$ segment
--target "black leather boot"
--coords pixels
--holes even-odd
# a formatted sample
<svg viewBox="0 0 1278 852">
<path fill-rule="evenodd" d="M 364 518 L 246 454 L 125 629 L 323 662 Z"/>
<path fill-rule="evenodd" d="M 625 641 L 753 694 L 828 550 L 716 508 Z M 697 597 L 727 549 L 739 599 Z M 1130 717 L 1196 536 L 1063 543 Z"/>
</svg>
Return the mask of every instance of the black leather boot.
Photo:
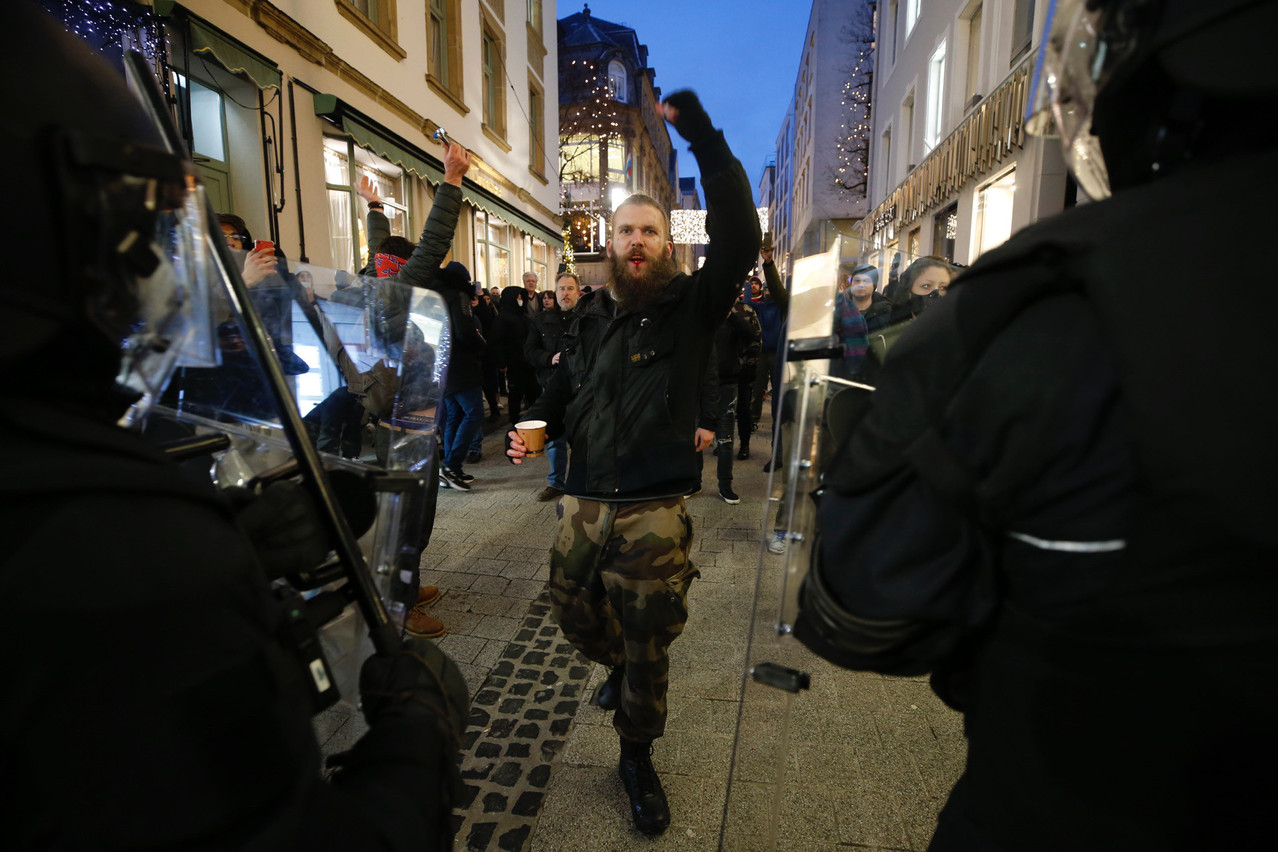
<svg viewBox="0 0 1278 852">
<path fill-rule="evenodd" d="M 662 834 L 669 826 L 670 814 L 667 800 L 659 778 L 651 760 L 652 742 L 639 742 L 622 739 L 619 774 L 630 800 L 632 819 L 637 830 L 646 835 L 653 836 Z"/>
<path fill-rule="evenodd" d="M 615 710 L 619 707 L 621 699 L 622 683 L 625 671 L 624 666 L 617 666 L 612 668 L 605 682 L 598 687 L 596 694 L 596 704 L 604 710 Z"/>
</svg>

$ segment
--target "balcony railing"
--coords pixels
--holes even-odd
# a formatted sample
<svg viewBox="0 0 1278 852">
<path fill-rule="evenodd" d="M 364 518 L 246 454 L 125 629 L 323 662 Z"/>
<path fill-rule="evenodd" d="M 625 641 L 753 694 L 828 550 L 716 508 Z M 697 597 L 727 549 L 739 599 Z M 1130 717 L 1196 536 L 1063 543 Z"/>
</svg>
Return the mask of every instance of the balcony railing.
<svg viewBox="0 0 1278 852">
<path fill-rule="evenodd" d="M 891 225 L 899 232 L 932 208 L 952 197 L 974 178 L 995 168 L 1016 148 L 1022 147 L 1024 136 L 1023 122 L 1029 94 L 1033 52 L 1031 51 L 996 89 L 967 114 L 953 132 L 940 142 L 872 212 L 863 222 L 864 236 L 868 238 Z"/>
</svg>

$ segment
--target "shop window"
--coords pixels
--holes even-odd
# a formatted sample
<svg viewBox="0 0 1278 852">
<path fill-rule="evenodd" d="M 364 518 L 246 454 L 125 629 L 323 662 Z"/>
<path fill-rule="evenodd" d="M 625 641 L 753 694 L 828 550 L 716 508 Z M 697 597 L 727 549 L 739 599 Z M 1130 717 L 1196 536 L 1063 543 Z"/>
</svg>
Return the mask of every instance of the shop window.
<svg viewBox="0 0 1278 852">
<path fill-rule="evenodd" d="M 600 145 L 596 136 L 583 134 L 575 134 L 563 138 L 560 143 L 560 171 L 561 181 L 568 183 L 585 183 L 596 182 L 601 178 L 599 149 Z"/>
<path fill-rule="evenodd" d="M 958 219 L 956 202 L 934 215 L 933 226 L 932 255 L 939 256 L 952 262 L 954 258 Z"/>
<path fill-rule="evenodd" d="M 510 251 L 510 226 L 499 218 L 483 211 L 477 211 L 475 215 L 475 255 L 476 261 L 475 280 L 481 282 L 486 289 L 496 286 L 501 289 L 511 286 Z"/>
<path fill-rule="evenodd" d="M 629 184 L 626 171 L 627 165 L 627 147 L 624 140 L 611 136 L 607 141 L 606 146 L 608 177 L 610 183 L 621 185 L 628 188 Z"/>
<path fill-rule="evenodd" d="M 976 207 L 976 257 L 1006 241 L 1011 236 L 1014 199 L 1016 182 L 1014 168 L 981 187 L 977 192 Z"/>
<path fill-rule="evenodd" d="M 602 244 L 595 241 L 596 223 L 595 218 L 585 212 L 575 212 L 570 217 L 569 240 L 575 253 L 589 253 L 599 250 Z"/>
<path fill-rule="evenodd" d="M 525 245 L 525 270 L 537 274 L 542 290 L 554 290 L 554 283 L 550 277 L 550 259 L 553 255 L 545 242 L 537 238 L 525 235 L 523 240 Z"/>
<path fill-rule="evenodd" d="M 415 241 L 410 222 L 407 176 L 400 167 L 345 139 L 326 137 L 324 141 L 325 178 L 330 215 L 330 244 L 333 268 L 356 272 L 368 265 L 370 248 L 367 243 L 366 216 L 367 208 L 354 189 L 363 177 L 371 180 L 383 202 L 383 211 L 389 220 L 391 233 Z"/>
</svg>

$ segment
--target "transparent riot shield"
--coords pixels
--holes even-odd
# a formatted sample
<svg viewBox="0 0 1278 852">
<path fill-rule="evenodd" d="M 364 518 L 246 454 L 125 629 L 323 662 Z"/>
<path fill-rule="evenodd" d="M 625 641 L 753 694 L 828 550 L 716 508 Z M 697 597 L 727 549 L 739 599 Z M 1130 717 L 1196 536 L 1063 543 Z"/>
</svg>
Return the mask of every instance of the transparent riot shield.
<svg viewBox="0 0 1278 852">
<path fill-rule="evenodd" d="M 277 479 L 303 475 L 297 447 L 284 424 L 295 416 L 302 428 L 299 438 L 312 446 L 357 544 L 358 570 L 366 574 L 392 629 L 397 632 L 415 601 L 420 555 L 429 538 L 436 487 L 436 409 L 448 362 L 449 329 L 446 305 L 437 293 L 377 279 L 368 279 L 309 264 L 293 264 L 280 260 L 271 273 L 248 289 L 248 300 L 270 343 L 264 353 L 253 352 L 247 343 L 249 319 L 235 309 L 229 282 L 223 282 L 217 331 L 219 364 L 181 368 L 155 411 L 196 436 L 224 436 L 230 443 L 210 458 L 210 475 L 218 486 L 254 489 Z M 326 562 L 288 580 L 326 618 L 319 638 L 335 684 L 343 696 L 356 697 L 359 666 L 370 651 L 370 620 L 350 589 L 350 568 L 335 550 Z M 288 407 L 282 411 L 273 394 L 266 360 L 282 373 Z M 229 266 L 244 268 L 246 253 L 229 251 Z"/>
<path fill-rule="evenodd" d="M 316 710 L 357 694 L 358 673 L 366 652 L 397 650 L 404 616 L 415 601 L 418 561 L 433 520 L 434 411 L 448 361 L 447 312 L 439 296 L 382 280 L 354 280 L 344 272 L 291 266 L 274 252 L 249 256 L 231 251 L 206 200 L 203 211 L 186 211 L 168 254 L 194 270 L 184 278 L 201 282 L 178 292 L 199 304 L 183 335 L 168 332 L 137 341 L 141 354 L 183 365 L 166 387 L 139 382 L 148 409 L 147 430 L 175 457 L 195 466 L 207 462 L 215 485 L 253 492 L 283 478 L 298 478 L 315 503 L 331 552 L 318 565 L 273 571 L 272 587 L 280 601 L 298 660 L 307 669 Z M 160 129 L 170 151 L 190 160 L 163 96 L 140 54 L 125 56 L 128 79 Z M 201 201 L 195 168 L 186 169 L 190 198 Z"/>
<path fill-rule="evenodd" d="M 749 840 L 750 848 L 785 849 L 798 843 L 816 846 L 864 843 L 864 837 L 840 831 L 837 819 L 824 824 L 814 811 L 829 810 L 849 788 L 859 770 L 853 742 L 863 733 L 849 728 L 850 708 L 860 707 L 867 700 L 858 690 L 858 675 L 833 666 L 806 649 L 791 635 L 798 612 L 798 595 L 817 540 L 817 508 L 824 469 L 872 397 L 879 372 L 897 336 L 915 315 L 898 274 L 913 267 L 912 259 L 872 247 L 853 237 L 843 236 L 827 252 L 797 260 L 793 266 L 784 353 L 774 374 L 773 460 L 761 528 L 755 598 L 729 794 L 728 814 L 751 814 L 751 822 L 725 828 L 725 847 Z"/>
</svg>

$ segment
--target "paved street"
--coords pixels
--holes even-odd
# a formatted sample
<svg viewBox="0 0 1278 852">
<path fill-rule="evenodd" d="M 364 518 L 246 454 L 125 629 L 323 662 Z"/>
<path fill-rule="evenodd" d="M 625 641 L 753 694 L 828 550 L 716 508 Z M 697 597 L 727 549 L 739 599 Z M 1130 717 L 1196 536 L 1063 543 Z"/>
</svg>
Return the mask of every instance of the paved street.
<svg viewBox="0 0 1278 852">
<path fill-rule="evenodd" d="M 730 507 L 714 493 L 713 459 L 708 459 L 705 492 L 687 500 L 696 525 L 692 556 L 703 577 L 691 586 L 688 628 L 672 647 L 667 735 L 657 742 L 654 758 L 670 799 L 673 824 L 664 836 L 651 840 L 633 830 L 616 766 L 619 750 L 610 715 L 589 702 L 606 671 L 575 653 L 550 618 L 545 588 L 556 504 L 537 503 L 533 496 L 545 483 L 546 461 L 515 467 L 501 457 L 501 430 L 488 434 L 482 463 L 466 467 L 476 478 L 472 492 L 441 491 L 434 535 L 423 560 L 423 580 L 447 590 L 432 610 L 450 629 L 439 644 L 458 662 L 471 688 L 472 704 L 462 767 L 468 797 L 459 810 L 455 849 L 560 852 L 648 849 L 671 850 L 924 850 L 946 793 L 962 768 L 965 750 L 960 718 L 932 696 L 925 679 L 902 679 L 848 672 L 826 664 L 792 641 L 774 638 L 780 558 L 766 555 L 760 572 L 760 537 L 767 477 L 761 470 L 770 434 L 764 428 L 756 436 L 752 459 L 737 463 L 735 484 L 743 503 Z M 780 662 L 811 673 L 812 689 L 795 697 L 745 679 L 756 586 L 765 588 L 756 620 L 753 661 Z M 361 718 L 333 710 L 316 720 L 327 752 L 345 749 L 363 730 Z M 783 749 L 786 756 L 783 795 L 775 796 Z"/>
</svg>

